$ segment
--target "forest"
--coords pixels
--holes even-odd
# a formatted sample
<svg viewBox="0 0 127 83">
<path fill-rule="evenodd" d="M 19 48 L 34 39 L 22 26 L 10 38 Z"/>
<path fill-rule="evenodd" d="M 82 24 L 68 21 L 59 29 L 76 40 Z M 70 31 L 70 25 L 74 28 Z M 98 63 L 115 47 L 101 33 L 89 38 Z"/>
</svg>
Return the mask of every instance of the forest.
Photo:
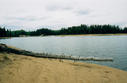
<svg viewBox="0 0 127 83">
<path fill-rule="evenodd" d="M 112 25 L 106 24 L 108 25 L 88 25 L 90 26 L 83 24 L 79 25 L 81 26 L 74 26 L 66 28 L 62 28 L 59 30 L 53 30 L 46 28 L 36 29 L 38 30 L 32 31 L 18 30 L 12 31 L 5 28 L 7 27 L 0 27 L 0 37 L 15 37 L 24 36 L 22 35 L 27 36 L 39 36 L 44 35 L 42 36 L 49 35 L 68 35 L 73 34 L 71 35 L 78 34 L 108 34 L 123 33 L 127 33 L 127 27 L 122 28 L 118 26 Z"/>
</svg>

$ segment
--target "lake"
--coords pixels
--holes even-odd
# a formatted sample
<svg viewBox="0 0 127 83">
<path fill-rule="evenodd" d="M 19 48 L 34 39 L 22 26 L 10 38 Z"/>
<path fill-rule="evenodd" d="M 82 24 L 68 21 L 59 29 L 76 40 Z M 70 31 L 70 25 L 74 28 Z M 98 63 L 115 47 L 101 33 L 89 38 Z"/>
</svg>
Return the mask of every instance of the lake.
<svg viewBox="0 0 127 83">
<path fill-rule="evenodd" d="M 24 49 L 30 51 L 42 53 L 59 54 L 70 55 L 74 56 L 89 57 L 109 58 L 113 58 L 114 61 L 112 62 L 107 62 L 89 61 L 84 61 L 90 63 L 94 63 L 102 65 L 105 65 L 111 67 L 122 69 L 127 71 L 127 36 L 121 35 L 123 36 L 53 36 L 35 37 L 18 37 L 7 39 L 0 39 L 0 43 L 4 43 L 8 45 L 14 46 L 18 48 Z"/>
</svg>

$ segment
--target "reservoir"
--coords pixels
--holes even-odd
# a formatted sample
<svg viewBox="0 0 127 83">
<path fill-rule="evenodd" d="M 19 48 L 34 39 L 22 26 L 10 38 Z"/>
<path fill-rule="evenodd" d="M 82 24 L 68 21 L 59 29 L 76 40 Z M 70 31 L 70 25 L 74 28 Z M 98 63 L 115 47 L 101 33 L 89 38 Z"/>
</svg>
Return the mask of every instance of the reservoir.
<svg viewBox="0 0 127 83">
<path fill-rule="evenodd" d="M 121 35 L 119 36 L 52 36 L 34 37 L 17 37 L 6 39 L 0 39 L 0 43 L 2 43 L 19 48 L 29 51 L 31 51 L 39 53 L 45 53 L 61 55 L 70 55 L 79 57 L 90 57 L 107 58 L 113 58 L 114 61 L 112 62 L 108 62 L 102 61 L 104 62 L 92 61 L 86 61 L 84 62 L 92 63 L 109 66 L 110 67 L 118 68 L 127 71 L 127 36 Z"/>
</svg>

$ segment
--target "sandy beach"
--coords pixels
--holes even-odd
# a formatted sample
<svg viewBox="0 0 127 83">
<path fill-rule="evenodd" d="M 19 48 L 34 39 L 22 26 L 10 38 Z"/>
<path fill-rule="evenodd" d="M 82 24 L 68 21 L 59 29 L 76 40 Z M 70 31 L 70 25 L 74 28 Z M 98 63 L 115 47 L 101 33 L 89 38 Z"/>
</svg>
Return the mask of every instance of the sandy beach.
<svg viewBox="0 0 127 83">
<path fill-rule="evenodd" d="M 94 64 L 83 63 L 79 62 L 75 62 L 67 60 L 52 59 L 44 58 L 37 58 L 29 56 L 20 55 L 9 53 L 11 54 L 5 53 L 0 53 L 0 83 L 127 83 L 127 78 L 126 80 L 127 74 L 127 72 L 118 69 L 106 67 L 107 66 L 102 66 Z"/>
<path fill-rule="evenodd" d="M 58 36 L 62 37 L 67 36 L 126 36 L 127 34 L 125 33 L 118 33 L 114 34 L 75 34 L 69 35 L 71 34 L 65 35 L 55 35 Z"/>
</svg>

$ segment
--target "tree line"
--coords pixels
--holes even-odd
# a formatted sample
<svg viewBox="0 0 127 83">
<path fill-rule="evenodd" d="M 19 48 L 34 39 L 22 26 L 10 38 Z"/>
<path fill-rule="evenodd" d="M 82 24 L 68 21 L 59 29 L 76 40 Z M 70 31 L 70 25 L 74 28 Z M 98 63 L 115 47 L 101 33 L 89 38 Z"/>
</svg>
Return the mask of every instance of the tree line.
<svg viewBox="0 0 127 83">
<path fill-rule="evenodd" d="M 23 35 L 28 36 L 33 36 L 48 35 L 61 35 L 76 34 L 108 34 L 123 33 L 127 33 L 127 27 L 121 28 L 119 26 L 111 25 L 107 24 L 109 25 L 90 25 L 90 26 L 83 24 L 79 25 L 81 26 L 74 26 L 66 28 L 62 28 L 59 30 L 53 30 L 45 28 L 38 29 L 34 31 L 30 31 L 20 30 L 12 31 L 4 28 L 0 27 L 0 37 L 18 37 Z"/>
</svg>

